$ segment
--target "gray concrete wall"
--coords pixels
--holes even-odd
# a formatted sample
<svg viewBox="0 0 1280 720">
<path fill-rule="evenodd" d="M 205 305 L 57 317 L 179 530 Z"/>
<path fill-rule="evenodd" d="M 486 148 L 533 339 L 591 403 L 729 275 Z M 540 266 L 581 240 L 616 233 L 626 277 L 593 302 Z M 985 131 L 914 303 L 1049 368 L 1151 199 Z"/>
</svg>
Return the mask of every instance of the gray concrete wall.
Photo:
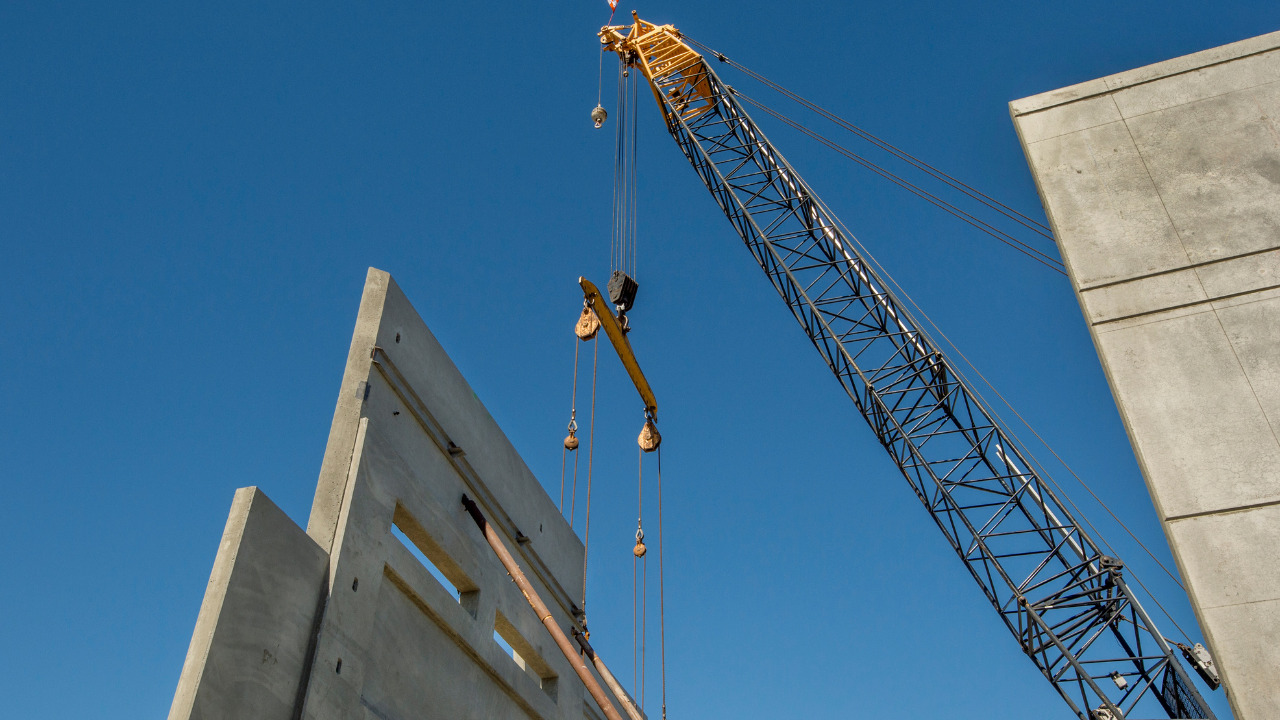
<svg viewBox="0 0 1280 720">
<path fill-rule="evenodd" d="M 328 555 L 258 489 L 250 486 L 236 492 L 168 718 L 172 720 L 218 720 L 224 718 L 260 718 L 264 720 L 293 720 L 302 680 L 309 669 L 308 658 L 328 562 Z"/>
<path fill-rule="evenodd" d="M 1235 715 L 1242 720 L 1280 719 L 1280 396 L 1280 32 L 1016 101 L 1010 111 L 1098 352 L 1204 634 L 1222 673 Z"/>
<path fill-rule="evenodd" d="M 294 705 L 260 704 L 206 717 L 335 719 L 574 720 L 601 718 L 602 714 L 460 504 L 463 493 L 477 501 L 563 629 L 582 628 L 577 612 L 583 581 L 583 545 L 388 273 L 369 270 L 306 534 L 289 522 L 290 529 L 323 559 L 310 584 L 282 601 L 324 598 L 313 638 L 294 637 L 291 651 L 306 655 L 309 665 Z M 186 670 L 175 708 L 192 683 L 203 693 L 209 678 L 189 680 Z M 224 612 L 221 623 L 242 628 L 249 618 Z M 227 583 L 215 568 L 210 591 Z M 234 707 L 222 701 L 210 705 L 221 711 Z M 265 605 L 283 600 L 263 597 Z M 201 628 L 192 646 L 196 655 Z M 496 635 L 514 650 L 503 649 Z"/>
<path fill-rule="evenodd" d="M 437 718 L 468 719 L 596 717 L 599 712 L 460 504 L 463 493 L 477 500 L 564 629 L 577 625 L 574 610 L 582 588 L 583 546 L 396 284 L 386 273 L 369 270 L 307 533 L 332 555 L 330 593 L 303 710 L 303 718 Z M 457 599 L 418 559 L 426 557 L 458 592 Z M 506 654 L 493 637 L 499 628 L 521 657 Z M 393 527 L 411 541 L 409 547 L 396 537 Z"/>
</svg>

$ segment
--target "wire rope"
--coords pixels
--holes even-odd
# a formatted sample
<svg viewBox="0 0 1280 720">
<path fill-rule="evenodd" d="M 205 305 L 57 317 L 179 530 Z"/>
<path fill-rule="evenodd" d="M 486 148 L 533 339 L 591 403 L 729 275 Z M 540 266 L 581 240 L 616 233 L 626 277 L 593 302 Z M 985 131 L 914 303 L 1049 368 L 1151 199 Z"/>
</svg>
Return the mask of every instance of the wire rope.
<svg viewBox="0 0 1280 720">
<path fill-rule="evenodd" d="M 579 348 L 580 340 L 575 336 L 573 340 L 574 344 L 573 379 L 571 406 L 571 417 L 569 428 L 571 436 L 576 430 L 576 403 L 577 375 L 579 360 Z M 562 467 L 560 489 L 559 511 L 563 516 L 564 497 L 567 453 L 570 451 L 567 445 L 562 445 Z M 574 488 L 576 492 L 577 455 L 575 454 Z"/>
<path fill-rule="evenodd" d="M 633 690 L 638 686 L 639 664 L 638 660 L 637 613 L 636 590 L 638 584 L 637 579 L 637 572 L 638 558 L 633 554 L 632 558 L 633 582 L 632 594 L 633 630 L 633 681 L 632 686 Z"/>
<path fill-rule="evenodd" d="M 638 124 L 636 115 L 638 104 L 638 99 L 637 95 L 639 82 L 635 82 L 634 75 L 630 84 L 631 96 L 629 104 L 631 134 L 629 191 L 631 199 L 630 206 L 630 275 L 634 281 L 638 278 L 637 262 L 638 226 Z"/>
<path fill-rule="evenodd" d="M 852 238 L 862 252 L 878 270 L 928 323 L 982 380 L 984 384 L 994 392 L 1001 401 L 1037 439 L 1107 513 L 1161 569 L 1179 587 L 1186 590 L 1182 583 L 1137 536 L 1098 495 L 1065 461 L 976 367 L 902 287 L 856 238 L 840 223 L 845 234 Z M 884 141 L 795 94 L 743 66 L 728 59 L 721 54 L 690 38 L 686 39 L 713 54 L 723 62 L 727 63 L 831 120 L 860 135 L 891 152 L 941 175 L 1003 208 L 1031 222 L 1035 221 L 944 173 L 898 149 Z M 862 163 L 875 171 L 881 171 L 895 179 L 899 179 L 890 172 L 851 152 L 817 133 L 810 130 L 799 123 L 744 95 L 740 91 L 733 90 L 734 95 L 765 111 L 769 114 L 847 156 Z M 1042 470 L 1048 481 L 1052 484 L 1089 526 L 1109 550 L 1116 552 L 1093 525 L 1088 518 L 1061 488 L 1051 474 L 1043 471 L 1043 466 L 1029 449 L 1021 447 Z M 1014 248 L 1022 251 L 1023 247 L 1039 256 L 1030 256 L 1043 264 L 1047 264 L 1042 258 L 1060 266 L 1059 262 L 1015 239 L 1019 246 Z M 1142 583 L 1140 579 L 1135 576 L 1136 581 L 1159 607 L 1159 601 Z M 1013 441 L 1021 445 L 1006 426 L 1005 430 Z M 1161 607 L 1171 622 L 1177 627 L 1177 622 Z M 1051 268 L 1061 272 L 1057 266 Z M 999 422 L 999 415 L 993 414 Z M 1034 224 L 1044 228 L 1039 222 Z M 904 180 L 907 185 L 915 186 Z"/>
<path fill-rule="evenodd" d="M 659 590 L 661 678 L 661 720 L 666 720 L 667 714 L 667 689 L 665 655 L 665 583 L 664 560 L 665 540 L 663 530 L 662 456 L 660 444 L 657 450 L 657 486 L 658 508 L 659 570 Z"/>
<path fill-rule="evenodd" d="M 1093 490 L 1065 461 L 976 367 L 963 354 L 948 337 L 946 341 L 984 383 L 1055 458 L 1107 513 L 1175 584 L 1185 592 L 1185 586 L 1127 526 Z M 1087 515 L 1071 498 L 1035 454 L 1018 439 L 1000 416 L 992 411 L 993 418 L 1001 427 L 1015 446 L 1023 452 L 1044 478 L 1068 504 L 1072 510 L 1088 527 L 1113 556 L 1119 556 L 1118 552 L 1092 522 Z M 1182 636 L 1189 643 L 1189 636 L 1172 615 L 1160 602 L 1157 596 L 1135 575 L 1130 575 Z M 952 368 L 963 381 L 969 382 L 958 369 Z M 938 328 L 930 319 L 930 324 Z"/>
<path fill-rule="evenodd" d="M 647 648 L 647 551 L 639 557 L 641 586 L 640 591 L 641 595 L 639 657 L 639 685 L 640 705 L 643 710 L 646 692 L 645 687 L 647 664 L 646 652 Z M 637 516 L 637 547 L 643 547 L 644 538 L 642 522 L 643 512 L 643 462 L 644 454 L 642 448 L 637 447 L 638 469 Z"/>
<path fill-rule="evenodd" d="M 599 334 L 597 333 L 593 341 L 593 361 L 591 415 L 589 426 L 587 483 L 586 496 L 586 507 L 584 525 L 584 552 L 582 602 L 580 606 L 585 616 L 586 607 L 587 575 L 592 488 L 594 436 L 594 425 L 596 413 L 596 393 L 598 370 L 598 358 Z"/>
<path fill-rule="evenodd" d="M 779 112 L 733 89 L 734 95 L 822 144 L 914 194 L 986 234 L 1054 271 L 1065 276 L 1066 274 L 1061 262 L 1011 235 L 997 228 L 850 150 Z"/>
<path fill-rule="evenodd" d="M 622 246 L 622 219 L 625 215 L 625 188 L 626 184 L 625 167 L 625 130 L 627 114 L 626 109 L 627 102 L 624 79 L 625 64 L 620 62 L 618 68 L 617 116 L 618 120 L 615 135 L 615 157 L 612 216 L 611 221 L 610 248 L 610 271 L 617 269 L 621 265 Z"/>
<path fill-rule="evenodd" d="M 791 91 L 781 85 L 729 58 L 723 54 L 692 38 L 684 35 L 684 39 L 714 56 L 721 62 L 726 63 L 801 105 L 898 158 L 1027 228 L 1047 239 L 1053 240 L 1052 231 L 1049 227 L 963 182 L 949 174 L 897 147 L 877 136 Z"/>
<path fill-rule="evenodd" d="M 874 256 L 858 238 L 850 232 L 841 220 L 828 210 L 827 215 L 832 218 L 844 234 L 882 277 L 894 288 L 964 362 L 1001 400 L 1073 476 L 1160 568 L 1181 588 L 1185 589 L 1182 583 L 1094 492 L 1080 476 L 1076 474 L 988 380 L 881 263 Z M 1000 416 L 991 409 L 987 408 L 995 422 L 999 423 L 1011 440 L 1035 463 L 1047 480 L 1058 492 L 1109 550 L 1116 552 L 1083 512 L 1030 451 L 1017 439 Z M 1131 576 L 1177 630 L 1189 641 L 1189 636 L 1137 576 Z M 964 382 L 969 383 L 960 368 L 951 368 Z M 922 327 L 915 323 L 919 332 L 929 337 Z"/>
</svg>

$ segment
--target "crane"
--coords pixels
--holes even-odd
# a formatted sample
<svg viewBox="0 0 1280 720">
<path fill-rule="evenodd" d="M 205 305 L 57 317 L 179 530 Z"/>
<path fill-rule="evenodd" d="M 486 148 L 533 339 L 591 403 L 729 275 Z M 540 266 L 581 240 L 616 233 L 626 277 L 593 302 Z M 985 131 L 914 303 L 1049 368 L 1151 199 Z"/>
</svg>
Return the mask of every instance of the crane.
<svg viewBox="0 0 1280 720">
<path fill-rule="evenodd" d="M 642 21 L 634 12 L 632 25 L 605 26 L 599 33 L 603 52 L 616 52 L 625 67 L 638 69 L 648 82 L 670 133 L 708 190 L 1019 645 L 1080 720 L 1118 720 L 1163 712 L 1167 718 L 1214 718 L 1194 683 L 1126 582 L 1123 562 L 1103 552 L 1023 454 L 986 404 L 959 375 L 852 242 L 835 217 L 754 123 L 734 94 L 675 27 Z M 1184 657 L 1210 682 L 1203 659 L 1183 649 Z"/>
</svg>

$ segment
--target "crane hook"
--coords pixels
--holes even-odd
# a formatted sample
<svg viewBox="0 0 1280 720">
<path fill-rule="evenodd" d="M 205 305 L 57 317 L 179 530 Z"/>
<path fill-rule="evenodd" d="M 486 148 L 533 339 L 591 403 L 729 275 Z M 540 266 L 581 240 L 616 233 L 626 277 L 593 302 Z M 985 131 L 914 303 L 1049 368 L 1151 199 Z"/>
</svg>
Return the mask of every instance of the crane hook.
<svg viewBox="0 0 1280 720">
<path fill-rule="evenodd" d="M 576 436 L 577 426 L 576 421 L 572 416 L 568 428 L 568 434 L 564 441 L 564 446 L 567 451 L 575 451 L 579 446 L 579 440 Z"/>
<path fill-rule="evenodd" d="M 607 112 L 599 103 L 591 112 L 591 119 L 593 120 L 595 129 L 601 128 L 607 117 Z"/>
<path fill-rule="evenodd" d="M 646 554 L 647 549 L 643 541 L 644 539 L 644 534 L 639 521 L 638 519 L 638 525 L 636 533 L 636 543 L 633 550 L 634 557 L 641 558 Z"/>
</svg>

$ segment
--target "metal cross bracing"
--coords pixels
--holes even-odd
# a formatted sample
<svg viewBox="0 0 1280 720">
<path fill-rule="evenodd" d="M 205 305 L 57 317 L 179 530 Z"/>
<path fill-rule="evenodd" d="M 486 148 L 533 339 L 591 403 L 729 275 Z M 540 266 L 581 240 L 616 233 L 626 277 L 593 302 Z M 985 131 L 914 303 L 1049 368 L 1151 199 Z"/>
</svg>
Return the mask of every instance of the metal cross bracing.
<svg viewBox="0 0 1280 720">
<path fill-rule="evenodd" d="M 973 390 L 962 380 L 849 241 L 830 212 L 756 126 L 728 88 L 670 26 L 653 26 L 638 20 L 635 26 L 602 30 L 605 45 L 646 73 L 674 139 L 809 337 L 1021 647 L 1079 718 L 1176 718 L 1214 718 L 1171 649 L 1125 583 L 1122 563 L 1104 554 L 1020 452 Z"/>
</svg>

